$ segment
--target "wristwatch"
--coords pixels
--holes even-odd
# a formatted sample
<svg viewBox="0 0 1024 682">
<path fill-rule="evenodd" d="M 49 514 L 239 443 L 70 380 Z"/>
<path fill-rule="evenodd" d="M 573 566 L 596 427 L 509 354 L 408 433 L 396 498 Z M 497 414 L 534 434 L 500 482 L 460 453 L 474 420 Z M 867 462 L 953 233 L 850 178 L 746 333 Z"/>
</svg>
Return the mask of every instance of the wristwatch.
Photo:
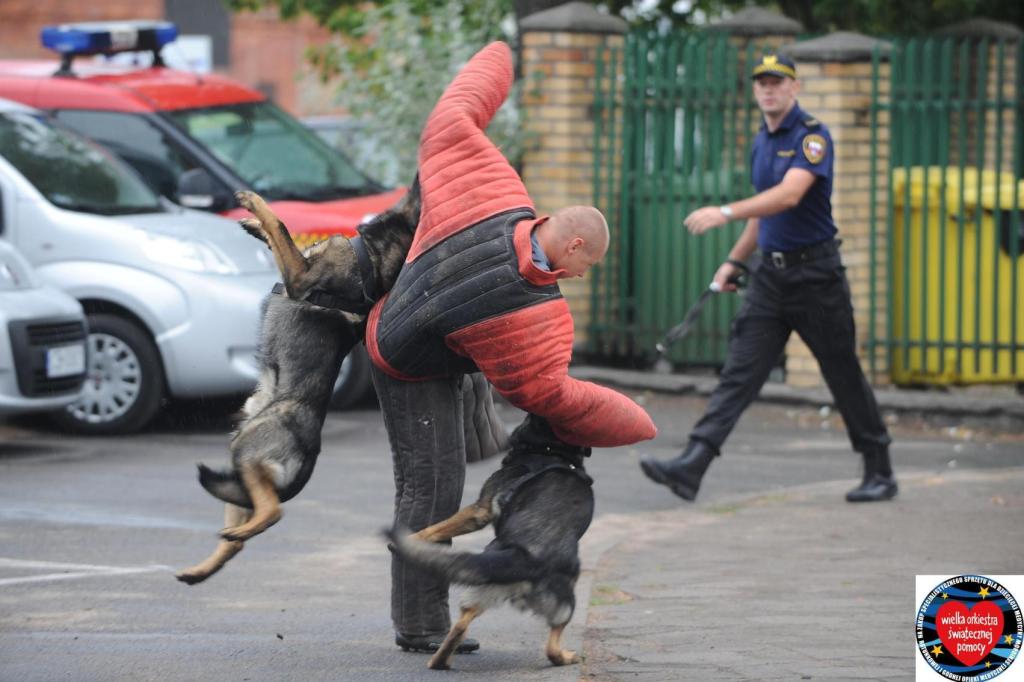
<svg viewBox="0 0 1024 682">
<path fill-rule="evenodd" d="M 731 220 L 734 214 L 731 206 L 727 205 L 723 205 L 719 207 L 719 209 L 723 216 Z"/>
</svg>

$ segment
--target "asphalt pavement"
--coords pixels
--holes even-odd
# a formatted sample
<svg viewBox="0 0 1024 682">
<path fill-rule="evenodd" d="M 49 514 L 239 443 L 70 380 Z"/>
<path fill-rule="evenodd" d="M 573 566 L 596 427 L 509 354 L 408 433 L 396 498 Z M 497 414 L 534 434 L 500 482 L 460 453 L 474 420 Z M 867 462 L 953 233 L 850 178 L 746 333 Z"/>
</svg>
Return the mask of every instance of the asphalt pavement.
<svg viewBox="0 0 1024 682">
<path fill-rule="evenodd" d="M 650 409 L 660 430 L 657 440 L 642 446 L 595 451 L 587 468 L 595 480 L 596 516 L 584 539 L 577 611 L 565 640 L 585 656 L 581 665 L 552 669 L 542 653 L 547 628 L 536 618 L 505 607 L 483 615 L 470 630 L 483 644 L 479 653 L 456 658 L 453 672 L 427 671 L 425 656 L 401 652 L 390 642 L 388 555 L 377 532 L 390 518 L 392 499 L 390 461 L 380 416 L 374 408 L 329 414 L 318 470 L 304 492 L 285 506 L 285 517 L 206 583 L 188 588 L 174 580 L 172 571 L 200 560 L 214 547 L 222 508 L 195 483 L 193 462 L 224 462 L 230 420 L 192 413 L 134 437 L 85 439 L 64 437 L 15 422 L 0 423 L 0 680 L 409 680 L 445 678 L 503 680 L 793 680 L 912 680 L 914 661 L 914 574 L 1024 573 L 1024 438 L 1010 416 L 981 421 L 947 412 L 938 426 L 911 409 L 885 408 L 896 439 L 892 452 L 902 491 L 894 502 L 850 506 L 842 496 L 858 479 L 859 467 L 838 417 L 819 401 L 770 400 L 753 405 L 709 472 L 697 503 L 686 504 L 643 478 L 637 465 L 641 451 L 665 457 L 677 452 L 706 401 L 700 391 L 675 392 L 635 383 L 622 389 Z M 465 500 L 470 501 L 498 462 L 484 461 L 468 468 Z M 465 548 L 483 547 L 490 535 L 486 530 L 455 542 Z M 503 405 L 502 415 L 511 426 L 522 414 Z"/>
</svg>

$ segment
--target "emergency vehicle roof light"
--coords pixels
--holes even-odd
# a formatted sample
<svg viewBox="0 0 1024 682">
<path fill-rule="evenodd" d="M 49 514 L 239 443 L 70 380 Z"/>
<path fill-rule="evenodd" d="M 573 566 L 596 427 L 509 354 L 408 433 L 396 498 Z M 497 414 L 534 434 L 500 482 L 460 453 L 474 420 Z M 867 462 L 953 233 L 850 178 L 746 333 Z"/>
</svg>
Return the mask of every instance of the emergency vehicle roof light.
<svg viewBox="0 0 1024 682">
<path fill-rule="evenodd" d="M 61 54 L 61 67 L 55 75 L 72 75 L 70 70 L 71 60 L 79 55 L 112 54 L 133 51 L 153 51 L 154 65 L 161 66 L 160 49 L 178 37 L 178 27 L 171 22 L 157 21 L 124 21 L 120 22 L 88 22 L 64 24 L 44 27 L 41 32 L 42 46 Z"/>
</svg>

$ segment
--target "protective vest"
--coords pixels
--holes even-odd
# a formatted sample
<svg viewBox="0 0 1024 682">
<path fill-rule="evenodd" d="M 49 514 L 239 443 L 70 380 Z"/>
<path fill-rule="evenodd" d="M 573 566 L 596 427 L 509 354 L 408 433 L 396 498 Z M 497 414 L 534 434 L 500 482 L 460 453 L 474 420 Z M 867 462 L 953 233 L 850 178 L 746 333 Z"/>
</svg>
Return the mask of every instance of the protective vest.
<svg viewBox="0 0 1024 682">
<path fill-rule="evenodd" d="M 531 260 L 530 232 L 546 218 L 534 219 L 534 206 L 519 176 L 483 131 L 507 96 L 513 80 L 511 52 L 505 43 L 493 43 L 476 54 L 448 87 L 428 119 L 421 137 L 419 156 L 421 218 L 403 270 L 389 295 L 375 305 L 368 319 L 366 343 L 372 361 L 381 370 L 400 380 L 428 379 L 479 369 L 500 394 L 519 408 L 546 418 L 559 438 L 572 445 L 611 447 L 651 439 L 657 431 L 645 411 L 620 393 L 567 376 L 574 334 L 571 314 L 555 283 L 562 271 L 541 271 Z"/>
</svg>

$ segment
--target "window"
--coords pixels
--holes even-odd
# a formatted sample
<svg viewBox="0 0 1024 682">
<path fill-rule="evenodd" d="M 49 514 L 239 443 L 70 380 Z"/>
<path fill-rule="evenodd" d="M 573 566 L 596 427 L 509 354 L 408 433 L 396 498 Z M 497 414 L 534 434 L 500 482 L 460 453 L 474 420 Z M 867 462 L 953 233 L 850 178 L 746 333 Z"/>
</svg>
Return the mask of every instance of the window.
<svg viewBox="0 0 1024 682">
<path fill-rule="evenodd" d="M 54 126 L 43 116 L 19 112 L 0 113 L 0 155 L 12 165 L 52 203 L 65 209 L 108 215 L 163 211 L 158 198 L 138 177 L 106 150 L 67 130 Z"/>
<path fill-rule="evenodd" d="M 372 194 L 379 190 L 338 151 L 330 147 L 311 131 L 282 111 L 267 103 L 255 103 L 191 110 L 174 111 L 169 114 L 180 127 L 265 198 L 320 201 Z"/>
<path fill-rule="evenodd" d="M 62 110 L 53 114 L 62 123 L 110 149 L 133 167 L 154 190 L 173 201 L 177 201 L 178 178 L 184 171 L 194 169 L 199 165 L 187 155 L 152 122 L 143 115 L 104 111 Z"/>
</svg>

